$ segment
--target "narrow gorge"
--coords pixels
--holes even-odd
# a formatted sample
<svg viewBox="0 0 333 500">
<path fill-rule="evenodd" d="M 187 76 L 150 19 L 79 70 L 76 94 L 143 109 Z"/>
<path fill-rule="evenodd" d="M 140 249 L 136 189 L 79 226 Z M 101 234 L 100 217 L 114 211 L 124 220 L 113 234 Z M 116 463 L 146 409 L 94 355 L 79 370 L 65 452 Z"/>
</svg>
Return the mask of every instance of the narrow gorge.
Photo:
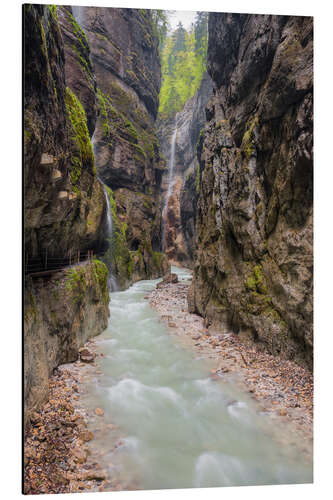
<svg viewBox="0 0 333 500">
<path fill-rule="evenodd" d="M 169 11 L 27 4 L 23 6 L 24 64 L 24 472 L 25 494 L 90 491 L 303 483 L 312 482 L 313 248 L 313 19 L 309 17 Z"/>
</svg>

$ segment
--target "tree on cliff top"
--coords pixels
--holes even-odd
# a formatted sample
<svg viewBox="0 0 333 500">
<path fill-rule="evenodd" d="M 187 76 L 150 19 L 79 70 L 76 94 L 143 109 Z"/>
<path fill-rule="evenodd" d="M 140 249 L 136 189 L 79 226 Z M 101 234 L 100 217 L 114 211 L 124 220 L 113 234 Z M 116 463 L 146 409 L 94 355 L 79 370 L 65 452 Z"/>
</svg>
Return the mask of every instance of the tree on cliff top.
<svg viewBox="0 0 333 500">
<path fill-rule="evenodd" d="M 180 21 L 175 31 L 166 37 L 161 52 L 162 78 L 162 84 L 160 94 L 160 103 L 159 112 L 162 117 L 167 118 L 172 116 L 178 111 L 182 109 L 186 101 L 192 97 L 200 86 L 202 76 L 206 69 L 207 41 L 207 33 L 208 13 L 198 12 L 193 26 L 187 32 Z"/>
</svg>

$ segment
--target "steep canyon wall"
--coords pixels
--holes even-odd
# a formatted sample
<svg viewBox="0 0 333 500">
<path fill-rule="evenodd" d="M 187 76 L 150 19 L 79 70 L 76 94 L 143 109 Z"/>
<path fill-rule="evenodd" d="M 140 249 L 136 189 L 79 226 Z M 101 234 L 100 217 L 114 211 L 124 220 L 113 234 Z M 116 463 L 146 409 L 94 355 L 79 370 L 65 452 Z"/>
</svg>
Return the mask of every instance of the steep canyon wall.
<svg viewBox="0 0 333 500">
<path fill-rule="evenodd" d="M 81 251 L 92 250 L 98 253 L 106 249 L 105 237 L 106 202 L 102 187 L 97 178 L 86 113 L 80 101 L 82 96 L 72 83 L 74 79 L 68 78 L 68 66 L 66 62 L 69 47 L 62 37 L 57 9 L 52 6 L 25 5 L 23 10 L 25 51 L 24 56 L 24 226 L 25 263 L 44 255 L 60 258 Z M 80 346 L 90 337 L 99 334 L 107 325 L 108 309 L 107 270 L 103 262 L 95 261 L 39 278 L 26 277 L 24 285 L 24 426 L 28 426 L 31 415 L 48 396 L 48 378 L 59 364 L 76 360 Z M 73 45 L 81 45 L 81 34 L 72 24 L 67 29 Z M 78 64 L 73 64 L 73 74 L 85 84 Z M 86 44 L 80 57 L 89 65 L 89 49 Z"/>
<path fill-rule="evenodd" d="M 161 75 L 158 51 L 158 38 L 153 33 L 152 17 L 149 10 L 100 8 L 73 8 L 74 14 L 85 31 L 90 48 L 97 86 L 98 116 L 93 138 L 98 175 L 109 188 L 108 192 L 114 225 L 114 229 L 111 241 L 110 259 L 119 284 L 122 288 L 139 279 L 159 277 L 168 270 L 167 260 L 161 252 L 161 230 L 160 185 L 163 170 L 165 166 L 159 152 L 159 144 L 155 128 Z"/>
<path fill-rule="evenodd" d="M 311 367 L 313 342 L 312 323 L 312 296 L 313 134 L 312 130 L 313 110 L 313 19 L 304 17 L 224 14 L 214 13 L 209 18 L 208 71 L 214 83 L 214 93 L 206 109 L 207 121 L 198 154 L 200 169 L 196 248 L 193 283 L 189 295 L 190 309 L 205 317 L 208 324 L 252 338 L 263 348 Z"/>
<path fill-rule="evenodd" d="M 167 260 L 160 250 L 161 217 L 159 187 L 164 166 L 154 126 L 157 111 L 160 71 L 156 38 L 153 34 L 150 13 L 144 10 L 79 8 L 33 5 L 23 6 L 24 32 L 24 222 L 25 263 L 40 258 L 59 258 L 90 250 L 99 255 L 106 254 L 105 260 L 112 267 L 122 288 L 139 279 L 160 276 L 168 270 Z M 24 386 L 25 424 L 29 422 L 30 415 L 48 397 L 48 378 L 57 365 L 77 359 L 80 346 L 89 338 L 100 333 L 107 326 L 108 310 L 107 270 L 101 261 L 93 260 L 44 277 L 26 277 L 24 292 L 25 307 L 24 330 Z M 114 232 L 109 236 L 107 210 L 111 211 Z M 108 203 L 101 180 L 107 184 Z"/>
<path fill-rule="evenodd" d="M 196 181 L 199 167 L 197 156 L 197 145 L 205 123 L 205 107 L 212 93 L 212 83 L 209 75 L 205 73 L 199 88 L 193 97 L 187 101 L 183 109 L 172 118 L 168 120 L 159 120 L 158 125 L 158 132 L 163 156 L 168 166 L 170 162 L 171 147 L 170 140 L 177 126 L 177 134 L 176 138 L 174 174 L 171 180 L 173 184 L 168 206 L 165 216 L 165 251 L 171 261 L 177 262 L 188 267 L 193 267 L 195 243 L 196 212 L 198 196 L 198 186 Z M 163 201 L 165 200 L 169 179 L 169 173 L 166 169 L 163 175 L 161 189 Z"/>
</svg>

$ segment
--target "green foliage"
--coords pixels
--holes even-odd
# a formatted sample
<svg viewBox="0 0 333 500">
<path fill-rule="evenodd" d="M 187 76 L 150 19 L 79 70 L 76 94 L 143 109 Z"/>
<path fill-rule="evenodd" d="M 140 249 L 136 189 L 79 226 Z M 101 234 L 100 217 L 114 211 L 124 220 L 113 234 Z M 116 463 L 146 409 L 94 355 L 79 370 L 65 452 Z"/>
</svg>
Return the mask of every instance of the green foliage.
<svg viewBox="0 0 333 500">
<path fill-rule="evenodd" d="M 244 284 L 247 290 L 250 291 L 263 294 L 267 294 L 267 289 L 264 278 L 263 273 L 262 267 L 261 265 L 258 265 L 254 266 L 253 271 L 248 277 Z"/>
<path fill-rule="evenodd" d="M 108 112 L 107 110 L 108 100 L 107 96 L 103 94 L 99 88 L 97 90 L 97 94 L 102 122 L 103 138 L 108 138 L 111 132 L 111 128 L 109 124 Z"/>
<path fill-rule="evenodd" d="M 106 266 L 105 263 L 97 259 L 93 259 L 93 269 L 94 277 L 99 288 L 99 292 L 101 293 L 101 297 L 102 301 L 106 304 L 108 304 L 109 300 L 108 288 L 107 283 L 108 271 Z"/>
<path fill-rule="evenodd" d="M 255 147 L 253 143 L 255 127 L 258 126 L 259 121 L 257 116 L 256 115 L 253 119 L 248 121 L 246 126 L 246 130 L 243 136 L 242 140 L 241 149 L 245 154 L 246 158 L 250 158 L 255 152 Z"/>
<path fill-rule="evenodd" d="M 180 22 L 176 30 L 170 35 L 166 37 L 161 54 L 162 76 L 162 84 L 160 94 L 160 101 L 159 112 L 162 118 L 167 118 L 173 116 L 177 111 L 181 110 L 187 100 L 191 98 L 199 88 L 203 74 L 206 70 L 207 44 L 207 26 L 208 14 L 199 12 L 198 11 L 195 23 L 190 32 L 186 31 Z"/>
<path fill-rule="evenodd" d="M 48 7 L 51 15 L 57 20 L 57 5 L 49 5 Z"/>
<path fill-rule="evenodd" d="M 76 187 L 81 175 L 83 168 L 87 170 L 94 175 L 96 171 L 93 151 L 87 125 L 87 120 L 85 111 L 81 103 L 75 94 L 67 86 L 65 99 L 66 107 L 66 111 L 71 124 L 73 145 L 71 159 L 71 171 L 70 173 L 73 186 Z"/>
<path fill-rule="evenodd" d="M 151 10 L 152 23 L 153 27 L 153 31 L 154 35 L 158 37 L 160 50 L 161 50 L 165 42 L 170 24 L 168 20 L 167 13 L 165 10 Z"/>
<path fill-rule="evenodd" d="M 200 165 L 197 166 L 196 176 L 195 185 L 196 189 L 196 193 L 199 194 L 200 188 Z"/>
<path fill-rule="evenodd" d="M 84 31 L 81 27 L 76 21 L 72 14 L 68 12 L 72 26 L 72 28 L 73 32 L 84 50 L 89 50 L 89 46 L 88 41 L 86 35 Z"/>
<path fill-rule="evenodd" d="M 71 269 L 67 272 L 67 277 L 66 288 L 73 296 L 73 303 L 77 303 L 81 304 L 84 300 L 86 293 L 87 289 L 86 272 L 85 267 L 78 266 Z"/>
</svg>

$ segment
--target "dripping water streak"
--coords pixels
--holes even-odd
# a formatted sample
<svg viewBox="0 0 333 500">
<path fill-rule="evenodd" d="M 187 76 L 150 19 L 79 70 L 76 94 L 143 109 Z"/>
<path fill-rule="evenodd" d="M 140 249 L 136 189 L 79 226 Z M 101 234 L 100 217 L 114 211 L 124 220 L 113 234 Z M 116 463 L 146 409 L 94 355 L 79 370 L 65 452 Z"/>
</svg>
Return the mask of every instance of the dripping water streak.
<svg viewBox="0 0 333 500">
<path fill-rule="evenodd" d="M 106 186 L 100 177 L 97 174 L 98 179 L 102 186 L 105 197 L 107 208 L 106 231 L 106 237 L 111 241 L 113 230 L 113 221 L 112 217 L 109 197 L 107 191 Z M 118 291 L 119 289 L 115 276 L 112 274 L 111 269 L 109 269 L 108 276 L 108 285 L 111 291 Z M 95 135 L 96 131 L 96 127 L 91 140 L 95 161 L 96 163 L 96 137 Z"/>
<path fill-rule="evenodd" d="M 174 170 L 175 154 L 177 135 L 178 130 L 177 126 L 172 136 L 171 145 L 171 151 L 168 172 L 168 187 L 164 205 L 163 212 L 162 222 L 163 226 L 162 235 L 162 246 L 163 252 L 165 249 L 166 227 L 166 222 L 168 211 L 169 200 L 172 193 L 173 187 L 173 176 Z"/>
</svg>

